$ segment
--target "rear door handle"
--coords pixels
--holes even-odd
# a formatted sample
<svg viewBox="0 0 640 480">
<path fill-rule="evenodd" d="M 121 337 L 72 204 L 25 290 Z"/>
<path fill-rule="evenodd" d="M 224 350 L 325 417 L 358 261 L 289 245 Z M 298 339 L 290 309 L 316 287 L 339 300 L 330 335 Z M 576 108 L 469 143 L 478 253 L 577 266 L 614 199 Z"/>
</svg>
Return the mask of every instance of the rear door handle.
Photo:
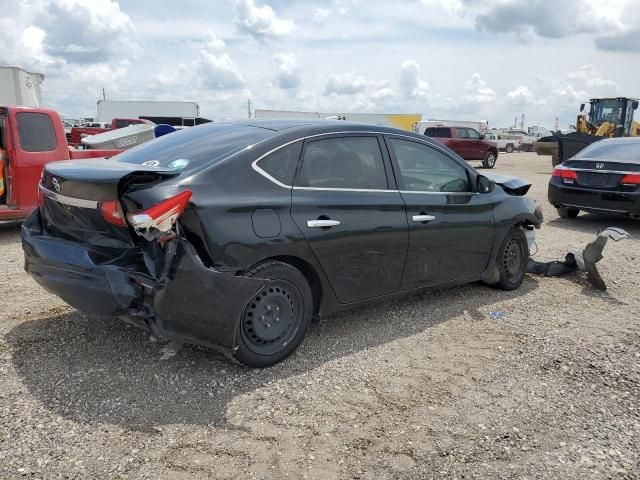
<svg viewBox="0 0 640 480">
<path fill-rule="evenodd" d="M 412 220 L 415 222 L 420 222 L 418 223 L 425 222 L 429 222 L 435 219 L 437 217 L 430 215 L 422 214 L 420 215 L 413 215 Z"/>
<path fill-rule="evenodd" d="M 310 228 L 321 228 L 332 227 L 340 225 L 340 221 L 335 220 L 323 219 L 321 220 L 308 220 L 306 225 Z"/>
</svg>

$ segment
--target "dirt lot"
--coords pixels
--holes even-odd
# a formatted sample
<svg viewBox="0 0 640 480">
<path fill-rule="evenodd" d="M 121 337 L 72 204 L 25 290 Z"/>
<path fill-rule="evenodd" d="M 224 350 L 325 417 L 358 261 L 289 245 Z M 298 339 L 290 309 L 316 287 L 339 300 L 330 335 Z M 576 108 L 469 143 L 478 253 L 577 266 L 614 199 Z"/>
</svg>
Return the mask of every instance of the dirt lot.
<svg viewBox="0 0 640 480">
<path fill-rule="evenodd" d="M 2 311 L 0 315 L 0 478 L 311 478 L 413 479 L 422 478 L 640 478 L 640 222 L 582 214 L 576 221 L 560 220 L 545 199 L 550 162 L 533 154 L 501 155 L 496 171 L 522 176 L 535 182 L 530 194 L 544 206 L 546 221 L 538 235 L 539 259 L 554 259 L 592 239 L 597 231 L 612 224 L 626 229 L 634 239 L 608 245 L 600 268 L 610 288 L 605 294 L 594 291 L 582 277 L 546 278 L 529 276 L 517 292 L 500 292 L 478 284 L 425 294 L 328 319 L 315 326 L 297 355 L 268 370 L 249 370 L 233 365 L 214 353 L 187 347 L 171 359 L 162 359 L 162 345 L 150 343 L 144 333 L 124 325 L 88 319 L 41 289 L 23 271 L 18 227 L 0 226 Z"/>
</svg>

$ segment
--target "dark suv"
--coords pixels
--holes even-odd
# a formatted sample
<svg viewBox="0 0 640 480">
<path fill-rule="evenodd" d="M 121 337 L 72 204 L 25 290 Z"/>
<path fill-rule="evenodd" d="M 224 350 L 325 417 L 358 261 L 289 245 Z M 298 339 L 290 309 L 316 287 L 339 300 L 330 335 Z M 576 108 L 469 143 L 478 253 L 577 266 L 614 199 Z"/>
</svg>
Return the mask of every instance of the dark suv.
<svg viewBox="0 0 640 480">
<path fill-rule="evenodd" d="M 431 137 L 448 147 L 465 160 L 481 160 L 484 168 L 494 168 L 498 155 L 498 150 L 496 144 L 485 139 L 476 129 L 464 127 L 430 127 L 425 130 L 424 135 Z"/>
</svg>

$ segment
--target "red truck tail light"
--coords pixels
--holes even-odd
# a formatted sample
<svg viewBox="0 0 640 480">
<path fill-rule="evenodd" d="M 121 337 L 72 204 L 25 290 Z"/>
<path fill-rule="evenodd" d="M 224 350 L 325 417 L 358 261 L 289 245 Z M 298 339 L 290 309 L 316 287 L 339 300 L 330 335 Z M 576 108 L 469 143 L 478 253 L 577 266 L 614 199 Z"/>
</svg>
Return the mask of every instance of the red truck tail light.
<svg viewBox="0 0 640 480">
<path fill-rule="evenodd" d="M 153 228 L 163 233 L 170 232 L 173 226 L 186 207 L 192 195 L 192 190 L 186 190 L 178 194 L 146 209 L 140 212 L 127 214 L 127 221 L 136 229 L 143 229 L 147 230 Z"/>
<path fill-rule="evenodd" d="M 577 172 L 566 167 L 558 166 L 553 169 L 552 173 L 552 177 L 562 178 L 563 183 L 569 184 L 573 184 L 577 177 Z"/>
<path fill-rule="evenodd" d="M 101 213 L 105 221 L 111 224 L 118 226 L 126 226 L 125 218 L 119 206 L 119 202 L 116 200 L 111 200 L 113 201 L 101 202 L 100 207 Z"/>
<path fill-rule="evenodd" d="M 631 174 L 625 174 L 621 180 L 621 184 L 632 185 L 639 185 L 640 183 L 640 173 L 635 173 Z"/>
</svg>

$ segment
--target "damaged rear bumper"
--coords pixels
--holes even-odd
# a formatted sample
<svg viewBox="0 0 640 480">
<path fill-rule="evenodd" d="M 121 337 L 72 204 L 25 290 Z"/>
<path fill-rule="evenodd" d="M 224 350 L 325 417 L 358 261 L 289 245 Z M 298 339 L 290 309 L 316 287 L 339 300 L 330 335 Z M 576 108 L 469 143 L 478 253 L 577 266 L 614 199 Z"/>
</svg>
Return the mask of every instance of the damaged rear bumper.
<svg viewBox="0 0 640 480">
<path fill-rule="evenodd" d="M 77 309 L 91 315 L 106 317 L 133 317 L 145 323 L 154 334 L 164 338 L 232 351 L 236 345 L 235 334 L 239 320 L 249 300 L 268 284 L 268 280 L 236 276 L 207 268 L 188 242 L 179 238 L 169 241 L 164 249 L 146 251 L 141 248 L 122 250 L 107 249 L 48 235 L 41 227 L 37 208 L 22 225 L 22 240 L 25 259 L 25 270 L 43 287 Z"/>
</svg>

